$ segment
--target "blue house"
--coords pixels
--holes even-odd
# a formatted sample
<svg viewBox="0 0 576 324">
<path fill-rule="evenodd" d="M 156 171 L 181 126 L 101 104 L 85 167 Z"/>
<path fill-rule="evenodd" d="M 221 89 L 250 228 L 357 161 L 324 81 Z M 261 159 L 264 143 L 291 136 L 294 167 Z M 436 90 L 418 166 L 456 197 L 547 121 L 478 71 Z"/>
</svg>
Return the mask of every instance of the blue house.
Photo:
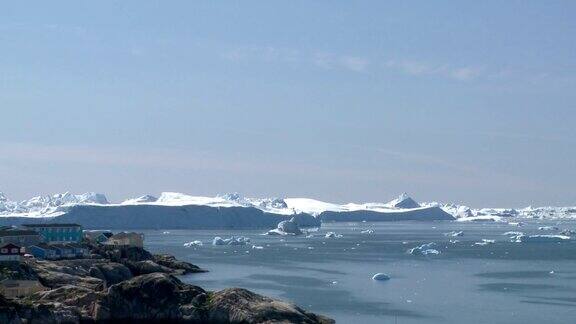
<svg viewBox="0 0 576 324">
<path fill-rule="evenodd" d="M 78 243 L 82 241 L 82 229 L 81 225 L 77 224 L 67 224 L 47 223 L 45 224 L 23 224 L 22 227 L 31 230 L 38 232 L 41 235 L 43 242 L 51 244 Z"/>
<path fill-rule="evenodd" d="M 60 258 L 59 253 L 59 251 L 55 248 L 51 246 L 44 243 L 40 243 L 35 245 L 30 246 L 26 249 L 28 254 L 32 254 L 35 258 L 42 259 L 53 260 L 58 259 Z"/>
</svg>

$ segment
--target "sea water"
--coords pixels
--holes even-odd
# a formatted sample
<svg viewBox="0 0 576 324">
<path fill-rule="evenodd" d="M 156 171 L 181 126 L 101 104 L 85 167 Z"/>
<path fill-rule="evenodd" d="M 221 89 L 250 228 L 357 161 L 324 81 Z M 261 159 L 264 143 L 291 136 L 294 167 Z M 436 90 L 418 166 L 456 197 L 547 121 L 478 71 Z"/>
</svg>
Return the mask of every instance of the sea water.
<svg viewBox="0 0 576 324">
<path fill-rule="evenodd" d="M 532 221 L 519 226 L 502 223 L 413 222 L 357 223 L 328 223 L 310 236 L 265 236 L 262 230 L 173 230 L 165 229 L 145 232 L 147 248 L 156 253 L 165 252 L 206 269 L 207 273 L 183 276 L 181 280 L 211 290 L 217 290 L 229 287 L 242 287 L 269 296 L 293 302 L 310 311 L 326 315 L 344 323 L 576 323 L 576 240 L 558 243 L 519 243 L 503 232 L 518 231 L 528 234 L 556 234 L 537 229 L 547 225 L 565 229 L 576 229 L 575 221 L 547 222 Z M 250 237 L 250 243 L 242 246 L 213 246 L 212 241 L 215 236 L 226 238 L 233 236 Z M 410 249 L 433 241 L 440 254 L 413 255 L 406 252 Z M 376 281 L 371 279 L 375 273 L 386 273 L 391 279 L 386 281 Z M 184 243 L 201 240 L 204 246 L 183 247 Z M 342 235 L 336 238 L 325 238 L 327 231 Z M 464 231 L 462 236 L 446 235 L 455 231 Z M 370 229 L 372 233 L 361 233 Z"/>
</svg>

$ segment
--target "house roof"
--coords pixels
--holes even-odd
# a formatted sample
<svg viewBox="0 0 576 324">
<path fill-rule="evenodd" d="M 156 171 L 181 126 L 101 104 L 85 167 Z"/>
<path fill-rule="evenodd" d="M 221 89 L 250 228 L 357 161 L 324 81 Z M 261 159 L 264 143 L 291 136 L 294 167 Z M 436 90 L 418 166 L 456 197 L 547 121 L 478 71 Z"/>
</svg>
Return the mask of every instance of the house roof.
<svg viewBox="0 0 576 324">
<path fill-rule="evenodd" d="M 10 249 L 12 248 L 16 248 L 20 249 L 20 246 L 14 245 L 16 244 L 9 243 L 7 244 L 6 244 L 0 247 L 1 248 L 6 248 Z"/>
<path fill-rule="evenodd" d="M 31 247 L 35 247 L 46 250 L 55 250 L 53 251 L 58 250 L 52 246 L 45 243 L 40 243 L 38 244 L 34 245 Z"/>
<path fill-rule="evenodd" d="M 81 227 L 81 225 L 80 224 L 70 223 L 46 223 L 44 224 L 22 224 L 23 227 Z"/>
<path fill-rule="evenodd" d="M 110 238 L 117 239 L 127 238 L 136 236 L 140 237 L 142 234 L 137 233 L 133 232 L 121 232 L 116 234 L 115 234 L 110 237 Z"/>
<path fill-rule="evenodd" d="M 113 235 L 112 233 L 108 231 L 95 230 L 93 231 L 84 231 L 83 233 L 86 237 L 91 238 L 95 238 L 101 236 L 101 235 L 107 238 Z"/>
<path fill-rule="evenodd" d="M 0 237 L 22 236 L 35 235 L 41 235 L 37 232 L 32 230 L 9 229 L 6 230 L 0 230 Z"/>
</svg>

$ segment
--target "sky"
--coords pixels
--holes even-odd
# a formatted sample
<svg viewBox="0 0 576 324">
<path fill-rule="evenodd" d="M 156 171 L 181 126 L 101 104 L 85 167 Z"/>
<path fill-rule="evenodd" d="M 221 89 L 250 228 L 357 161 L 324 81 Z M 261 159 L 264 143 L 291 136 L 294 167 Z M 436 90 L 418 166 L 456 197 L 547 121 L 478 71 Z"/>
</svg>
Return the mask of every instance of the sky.
<svg viewBox="0 0 576 324">
<path fill-rule="evenodd" d="M 65 191 L 80 193 L 91 191 L 105 193 L 111 201 L 168 191 L 210 196 L 233 191 L 249 197 L 308 197 L 334 202 L 387 201 L 406 191 L 417 200 L 461 203 L 474 207 L 492 206 L 515 207 L 576 204 L 576 2 L 572 1 L 244 1 L 73 1 L 17 1 L 0 3 L 0 191 L 15 200 Z"/>
</svg>

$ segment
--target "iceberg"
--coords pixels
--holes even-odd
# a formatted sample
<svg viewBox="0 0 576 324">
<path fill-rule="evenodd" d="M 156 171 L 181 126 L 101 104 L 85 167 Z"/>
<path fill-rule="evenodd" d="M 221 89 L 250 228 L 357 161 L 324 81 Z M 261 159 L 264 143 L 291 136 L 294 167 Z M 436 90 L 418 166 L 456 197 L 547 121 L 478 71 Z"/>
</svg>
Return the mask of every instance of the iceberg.
<svg viewBox="0 0 576 324">
<path fill-rule="evenodd" d="M 344 235 L 333 233 L 335 232 L 329 232 L 325 234 L 325 238 L 342 238 L 343 236 Z"/>
<path fill-rule="evenodd" d="M 433 248 L 437 245 L 435 243 L 431 242 L 432 243 L 423 244 L 421 245 L 408 250 L 408 253 L 414 255 L 437 255 L 441 253 L 441 252 Z"/>
<path fill-rule="evenodd" d="M 387 274 L 381 273 L 375 273 L 377 274 L 373 275 L 372 280 L 379 281 L 385 281 L 390 280 L 390 278 Z"/>
<path fill-rule="evenodd" d="M 544 231 L 555 231 L 559 230 L 559 228 L 555 226 L 542 226 L 538 228 L 539 230 Z"/>
<path fill-rule="evenodd" d="M 420 208 L 421 206 L 406 193 L 402 193 L 399 197 L 389 202 L 389 205 L 396 208 L 409 209 Z"/>
<path fill-rule="evenodd" d="M 203 242 L 198 240 L 193 241 L 189 242 L 183 244 L 184 247 L 201 246 L 203 246 Z"/>
<path fill-rule="evenodd" d="M 283 235 L 281 236 L 290 235 L 299 235 L 303 234 L 302 230 L 299 227 L 294 217 L 289 220 L 278 223 L 277 228 L 269 231 L 266 233 L 269 235 Z"/>
<path fill-rule="evenodd" d="M 571 239 L 571 237 L 570 236 L 560 235 L 518 235 L 515 239 L 516 242 L 523 243 L 557 243 L 567 241 Z"/>
<path fill-rule="evenodd" d="M 227 239 L 224 239 L 220 237 L 215 237 L 213 240 L 212 244 L 216 246 L 227 245 L 247 245 L 250 241 L 250 239 L 246 237 L 240 236 L 237 237 L 233 236 Z"/>
<path fill-rule="evenodd" d="M 490 244 L 494 244 L 495 242 L 495 240 L 486 239 L 482 239 L 482 241 L 480 242 L 475 242 L 474 245 L 481 246 L 485 246 Z"/>
</svg>

